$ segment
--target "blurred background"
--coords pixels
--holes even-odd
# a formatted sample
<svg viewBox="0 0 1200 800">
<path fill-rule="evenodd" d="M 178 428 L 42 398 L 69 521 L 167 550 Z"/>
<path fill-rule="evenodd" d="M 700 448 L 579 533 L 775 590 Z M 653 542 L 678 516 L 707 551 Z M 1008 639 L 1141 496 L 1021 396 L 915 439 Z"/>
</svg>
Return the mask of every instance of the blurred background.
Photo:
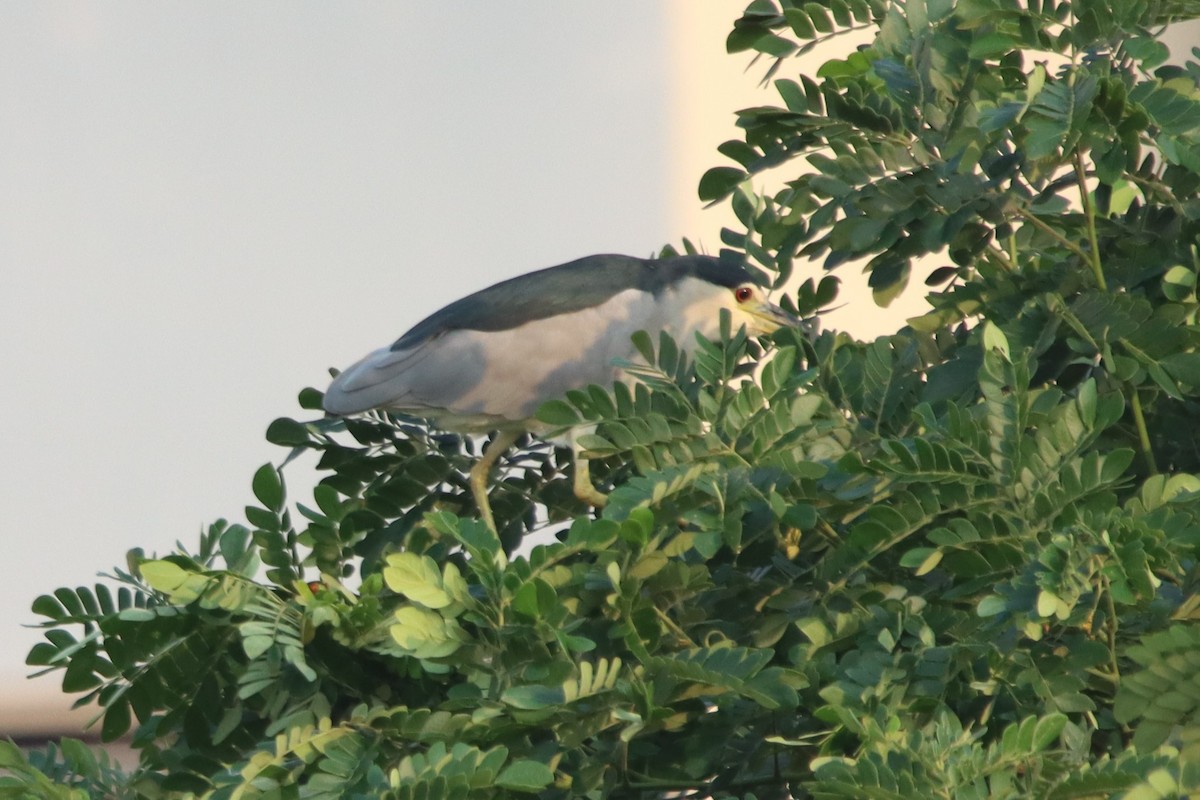
<svg viewBox="0 0 1200 800">
<path fill-rule="evenodd" d="M 686 236 L 707 252 L 718 252 L 720 227 L 734 224 L 725 207 L 703 210 L 695 189 L 703 170 L 725 162 L 714 147 L 736 135 L 733 110 L 776 100 L 758 85 L 767 65 L 724 53 L 724 38 L 746 0 L 610 0 L 600 5 L 528 0 L 489 4 L 292 2 L 167 4 L 138 0 L 122 3 L 52 1 L 0 4 L 0 414 L 5 421 L 0 468 L 0 531 L 7 555 L 0 604 L 0 735 L 23 738 L 77 731 L 90 712 L 66 713 L 73 699 L 60 692 L 61 674 L 26 681 L 25 654 L 40 638 L 29 604 L 59 586 L 91 585 L 133 546 L 164 554 L 220 516 L 241 522 L 254 469 L 287 454 L 262 439 L 267 424 L 278 415 L 301 415 L 294 396 L 304 386 L 324 387 L 330 366 L 343 367 L 453 299 L 510 276 L 600 251 L 647 255 Z M 919 296 L 882 314 L 865 296 L 843 289 L 845 308 L 828 322 L 864 338 L 891 331 L 919 309 Z M 808 56 L 807 69 L 858 44 L 844 39 Z M 308 487 L 289 469 L 295 496 L 308 497 Z"/>
</svg>

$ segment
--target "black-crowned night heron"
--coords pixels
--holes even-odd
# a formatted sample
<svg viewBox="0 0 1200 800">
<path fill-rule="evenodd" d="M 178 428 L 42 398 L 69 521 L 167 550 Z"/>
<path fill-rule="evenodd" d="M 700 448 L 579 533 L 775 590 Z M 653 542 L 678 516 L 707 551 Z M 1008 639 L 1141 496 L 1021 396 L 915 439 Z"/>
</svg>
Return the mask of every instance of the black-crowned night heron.
<svg viewBox="0 0 1200 800">
<path fill-rule="evenodd" d="M 711 338 L 718 336 L 721 309 L 729 310 L 734 331 L 744 325 L 751 334 L 764 334 L 799 321 L 766 299 L 760 281 L 743 266 L 713 257 L 695 255 L 657 260 L 615 255 L 595 255 L 507 280 L 452 303 L 414 326 L 391 346 L 374 351 L 338 375 L 324 395 L 324 408 L 333 415 L 346 415 L 378 408 L 426 418 L 443 428 L 463 433 L 497 432 L 470 473 L 470 487 L 483 520 L 495 530 L 486 487 L 491 466 L 525 432 L 544 433 L 548 429 L 532 417 L 541 404 L 592 384 L 607 387 L 622 376 L 617 362 L 637 357 L 631 338 L 636 331 L 667 332 L 685 350 L 690 350 L 698 334 Z M 586 462 L 570 437 L 575 457 L 574 486 L 576 495 L 593 506 L 602 507 L 606 498 L 592 484 Z"/>
</svg>

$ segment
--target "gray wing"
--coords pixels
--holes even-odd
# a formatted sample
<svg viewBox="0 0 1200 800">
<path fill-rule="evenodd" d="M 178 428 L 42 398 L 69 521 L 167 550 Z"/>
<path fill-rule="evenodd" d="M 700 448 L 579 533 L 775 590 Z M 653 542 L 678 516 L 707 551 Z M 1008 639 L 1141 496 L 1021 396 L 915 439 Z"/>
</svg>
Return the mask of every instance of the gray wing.
<svg viewBox="0 0 1200 800">
<path fill-rule="evenodd" d="M 383 348 L 373 351 L 338 375 L 326 391 L 323 403 L 326 410 L 337 415 L 353 414 L 375 408 L 386 408 L 416 415 L 430 415 L 445 408 L 444 397 L 455 394 L 454 383 L 467 382 L 469 378 L 465 371 L 438 369 L 437 340 L 427 340 L 414 347 L 402 350 Z"/>
</svg>

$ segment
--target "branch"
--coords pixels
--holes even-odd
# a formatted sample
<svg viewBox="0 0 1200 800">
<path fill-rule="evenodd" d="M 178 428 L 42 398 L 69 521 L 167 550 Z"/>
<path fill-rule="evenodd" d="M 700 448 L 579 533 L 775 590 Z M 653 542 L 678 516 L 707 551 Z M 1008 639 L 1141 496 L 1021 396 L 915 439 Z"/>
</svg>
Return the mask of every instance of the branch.
<svg viewBox="0 0 1200 800">
<path fill-rule="evenodd" d="M 1148 468 L 1151 474 L 1159 474 L 1152 448 L 1138 390 L 1133 386 L 1131 401 L 1131 408 L 1139 440 L 1140 447 Z"/>
<path fill-rule="evenodd" d="M 1080 152 L 1076 150 L 1074 156 L 1074 163 L 1080 194 L 1081 203 L 1085 218 L 1091 254 L 1087 260 L 1091 267 L 1097 282 L 1098 287 L 1102 290 L 1108 290 L 1101 264 L 1095 213 L 1087 187 L 1086 180 L 1086 172 Z"/>
<path fill-rule="evenodd" d="M 1043 221 L 1026 208 L 1021 206 L 1014 206 L 1017 214 L 1054 239 L 1080 258 L 1086 263 L 1091 263 L 1091 259 L 1087 252 L 1065 237 L 1058 231 Z"/>
</svg>

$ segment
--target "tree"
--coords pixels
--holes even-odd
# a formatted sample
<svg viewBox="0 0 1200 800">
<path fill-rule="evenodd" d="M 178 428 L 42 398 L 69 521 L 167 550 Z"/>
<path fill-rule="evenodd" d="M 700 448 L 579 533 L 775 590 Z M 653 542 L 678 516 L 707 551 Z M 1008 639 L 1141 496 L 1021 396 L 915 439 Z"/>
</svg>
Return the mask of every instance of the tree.
<svg viewBox="0 0 1200 800">
<path fill-rule="evenodd" d="M 473 518 L 462 478 L 473 443 L 382 413 L 345 422 L 276 420 L 266 435 L 280 446 L 317 454 L 327 475 L 293 514 L 279 469 L 267 464 L 255 474 L 248 526 L 216 522 L 194 552 L 132 561 L 111 587 L 61 589 L 34 602 L 48 629 L 29 663 L 63 671 L 63 688 L 101 702 L 106 739 L 134 730 L 142 766 L 126 777 L 70 742 L 24 759 L 11 747 L 0 755 L 14 775 L 0 792 L 89 790 L 118 796 L 313 797 L 657 796 L 970 797 L 1177 797 L 1200 792 L 1200 436 L 1189 423 L 1200 411 L 1196 278 L 1200 262 L 1200 63 L 1171 67 L 1157 33 L 1166 22 L 1200 15 L 1196 1 L 755 0 L 735 24 L 728 48 L 765 55 L 781 105 L 739 111 L 744 138 L 719 148 L 737 165 L 714 167 L 699 183 L 703 200 L 730 200 L 744 230 L 724 232 L 725 242 L 785 281 L 800 258 L 832 268 L 863 260 L 879 303 L 906 289 L 920 255 L 949 260 L 924 276 L 934 309 L 892 336 L 861 343 L 835 332 L 782 331 L 759 343 L 731 330 L 686 360 L 672 341 L 642 338 L 641 385 L 575 393 L 540 412 L 549 423 L 597 423 L 586 443 L 613 494 L 596 518 L 573 500 L 559 452 L 530 443 L 493 491 L 499 538 Z M 815 76 L 793 74 L 791 57 L 844 30 L 874 27 L 873 45 L 825 63 Z M 805 281 L 795 300 L 810 315 L 835 299 L 836 280 Z M 522 538 L 551 524 L 561 525 L 554 541 L 514 557 Z M 783 188 L 765 195 L 752 188 L 770 172 Z M 320 396 L 306 389 L 300 406 L 313 413 Z"/>
</svg>

